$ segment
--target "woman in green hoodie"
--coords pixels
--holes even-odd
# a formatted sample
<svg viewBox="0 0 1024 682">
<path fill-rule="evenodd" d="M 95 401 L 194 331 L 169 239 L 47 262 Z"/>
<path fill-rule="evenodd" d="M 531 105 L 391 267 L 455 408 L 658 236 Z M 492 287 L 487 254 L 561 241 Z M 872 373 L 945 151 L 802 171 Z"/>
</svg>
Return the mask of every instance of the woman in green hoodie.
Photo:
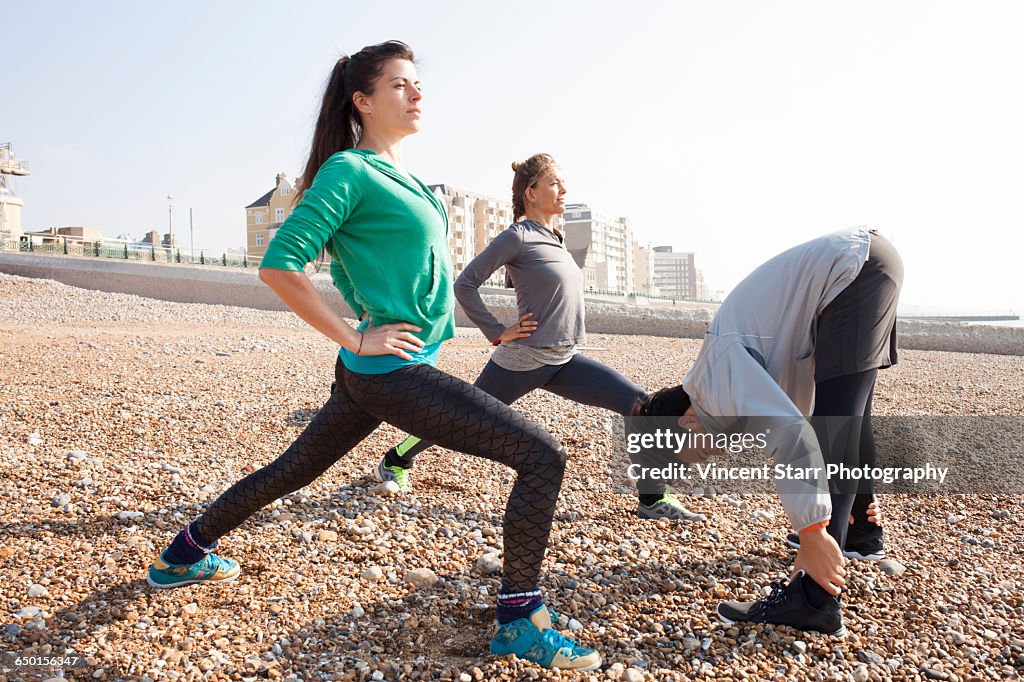
<svg viewBox="0 0 1024 682">
<path fill-rule="evenodd" d="M 552 628 L 551 611 L 542 604 L 539 575 L 566 462 L 565 450 L 549 433 L 481 390 L 434 367 L 441 343 L 454 335 L 452 280 L 446 211 L 429 190 L 403 167 L 402 140 L 419 130 L 422 96 L 411 49 L 393 40 L 339 59 L 326 87 L 303 180 L 301 200 L 268 247 L 259 276 L 298 316 L 340 345 L 333 394 L 296 441 L 277 459 L 233 485 L 179 534 L 150 567 L 147 582 L 157 588 L 169 588 L 197 582 L 231 580 L 239 575 L 238 563 L 213 554 L 219 540 L 267 504 L 312 482 L 385 421 L 408 432 L 419 433 L 444 447 L 494 460 L 514 469 L 517 475 L 505 512 L 503 579 L 497 602 L 498 631 L 491 643 L 492 654 L 514 654 L 549 668 L 595 669 L 602 661 L 596 651 L 579 646 Z M 331 272 L 334 283 L 362 322 L 355 330 L 317 294 L 302 269 L 324 249 L 332 256 Z"/>
</svg>

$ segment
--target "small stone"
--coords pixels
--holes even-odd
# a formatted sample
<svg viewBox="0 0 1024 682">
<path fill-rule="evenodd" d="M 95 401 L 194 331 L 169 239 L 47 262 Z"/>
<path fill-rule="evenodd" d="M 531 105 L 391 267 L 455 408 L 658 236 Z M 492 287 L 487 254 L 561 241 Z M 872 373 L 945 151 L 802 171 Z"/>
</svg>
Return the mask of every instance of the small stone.
<svg viewBox="0 0 1024 682">
<path fill-rule="evenodd" d="M 571 618 L 568 623 L 568 629 L 574 631 L 579 631 L 583 629 L 583 625 L 577 619 Z"/>
<path fill-rule="evenodd" d="M 806 642 L 799 640 L 795 640 L 793 643 L 793 648 L 800 654 L 806 654 L 808 648 Z"/>
<path fill-rule="evenodd" d="M 476 560 L 476 569 L 485 575 L 488 575 L 500 572 L 502 568 L 502 563 L 500 557 L 495 553 L 485 553 Z"/>
<path fill-rule="evenodd" d="M 863 662 L 871 665 L 880 666 L 884 664 L 884 661 L 882 657 L 873 651 L 869 650 L 860 650 L 857 655 L 858 659 Z"/>
<path fill-rule="evenodd" d="M 992 518 L 997 519 L 1009 518 L 1010 514 L 1009 510 L 996 510 L 991 513 Z"/>
<path fill-rule="evenodd" d="M 144 513 L 140 511 L 123 511 L 116 514 L 116 519 L 123 521 L 133 521 L 143 517 Z"/>
<path fill-rule="evenodd" d="M 370 582 L 378 582 L 383 576 L 383 572 L 381 568 L 377 566 L 370 566 L 363 571 L 360 576 L 361 578 Z"/>
<path fill-rule="evenodd" d="M 8 624 L 4 629 L 3 633 L 5 637 L 11 638 L 15 638 L 21 632 L 21 627 L 17 624 Z"/>
<path fill-rule="evenodd" d="M 765 510 L 757 509 L 752 512 L 752 516 L 756 518 L 769 519 L 774 518 L 774 514 L 769 511 Z"/>
<path fill-rule="evenodd" d="M 384 679 L 384 675 L 383 671 L 377 670 L 378 671 L 374 671 L 371 675 L 371 679 L 377 681 L 382 680 Z"/>
<path fill-rule="evenodd" d="M 867 665 L 860 665 L 854 670 L 853 675 L 854 682 L 868 682 L 870 678 L 869 669 L 868 671 Z"/>
<path fill-rule="evenodd" d="M 42 439 L 40 438 L 38 433 L 33 433 L 28 436 L 27 441 L 28 445 L 38 445 L 43 443 Z"/>
<path fill-rule="evenodd" d="M 180 468 L 167 463 L 161 464 L 161 471 L 179 475 L 184 471 Z"/>
<path fill-rule="evenodd" d="M 70 494 L 65 493 L 55 496 L 51 499 L 51 506 L 57 508 L 62 507 L 67 504 L 71 503 L 71 498 Z"/>
<path fill-rule="evenodd" d="M 72 450 L 67 453 L 66 458 L 68 461 L 77 462 L 84 461 L 87 457 L 87 453 L 82 450 Z"/>
<path fill-rule="evenodd" d="M 459 676 L 459 682 L 472 682 L 473 678 L 469 673 L 462 672 Z"/>
<path fill-rule="evenodd" d="M 995 546 L 995 542 L 991 538 L 986 538 L 981 541 L 981 547 L 986 548 L 992 548 Z"/>
<path fill-rule="evenodd" d="M 949 675 L 945 671 L 941 671 L 930 668 L 923 668 L 921 672 L 925 675 L 926 678 L 933 680 L 949 680 Z"/>
<path fill-rule="evenodd" d="M 43 597 L 48 595 L 48 591 L 46 587 L 40 584 L 33 584 L 29 586 L 27 592 L 27 596 L 31 598 Z"/>
<path fill-rule="evenodd" d="M 321 530 L 316 537 L 319 542 L 337 542 L 338 538 L 338 533 L 332 530 Z"/>
<path fill-rule="evenodd" d="M 642 671 L 631 666 L 624 671 L 621 679 L 627 682 L 643 682 L 644 677 Z"/>
<path fill-rule="evenodd" d="M 362 618 L 365 614 L 365 610 L 357 602 L 350 611 L 349 614 L 352 618 L 357 619 Z"/>
<path fill-rule="evenodd" d="M 879 564 L 879 569 L 887 575 L 894 576 L 902 574 L 907 568 L 897 561 L 889 559 L 884 559 Z"/>
<path fill-rule="evenodd" d="M 29 606 L 21 609 L 15 613 L 15 617 L 22 619 L 29 618 L 33 618 L 39 614 L 41 610 L 39 607 L 33 606 Z"/>
<path fill-rule="evenodd" d="M 698 639 L 691 637 L 685 637 L 682 641 L 683 648 L 687 652 L 693 652 L 699 649 L 701 645 L 700 641 Z"/>
<path fill-rule="evenodd" d="M 426 589 L 435 586 L 439 579 L 435 572 L 428 568 L 420 568 L 407 572 L 402 581 L 412 584 L 417 589 Z"/>
</svg>

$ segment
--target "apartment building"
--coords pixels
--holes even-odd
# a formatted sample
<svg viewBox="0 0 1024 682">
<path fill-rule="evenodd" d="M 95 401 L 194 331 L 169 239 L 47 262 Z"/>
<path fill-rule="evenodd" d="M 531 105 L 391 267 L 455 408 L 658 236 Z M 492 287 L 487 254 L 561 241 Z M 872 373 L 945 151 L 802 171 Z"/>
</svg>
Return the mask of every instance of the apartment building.
<svg viewBox="0 0 1024 682">
<path fill-rule="evenodd" d="M 450 235 L 449 246 L 455 274 L 461 273 L 472 259 L 484 249 L 490 241 L 513 222 L 513 211 L 511 202 L 490 197 L 446 184 L 435 184 L 427 186 L 443 204 L 448 214 Z M 491 276 L 484 284 L 486 286 L 505 287 L 504 267 Z"/>
<path fill-rule="evenodd" d="M 630 225 L 627 218 L 612 218 L 595 210 L 585 203 L 567 204 L 564 217 L 564 225 L 567 247 L 584 273 L 584 288 L 628 294 L 635 290 L 634 254 L 634 242 Z"/>
<path fill-rule="evenodd" d="M 659 289 L 661 296 L 690 300 L 695 300 L 702 297 L 703 292 L 698 293 L 696 269 L 694 262 L 694 252 L 674 252 L 672 246 L 656 246 L 653 250 L 654 284 Z"/>
<path fill-rule="evenodd" d="M 633 245 L 634 272 L 633 291 L 638 294 L 649 296 L 660 296 L 660 289 L 655 285 L 653 247 L 649 244 L 641 245 L 634 240 Z"/>
</svg>

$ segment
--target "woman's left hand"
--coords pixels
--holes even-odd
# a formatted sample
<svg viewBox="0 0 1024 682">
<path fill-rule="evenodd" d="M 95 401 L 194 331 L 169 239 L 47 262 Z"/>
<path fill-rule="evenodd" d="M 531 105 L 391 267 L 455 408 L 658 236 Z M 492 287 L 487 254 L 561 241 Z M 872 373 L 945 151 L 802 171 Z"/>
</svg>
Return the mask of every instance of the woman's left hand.
<svg viewBox="0 0 1024 682">
<path fill-rule="evenodd" d="M 527 319 L 533 316 L 533 312 L 527 312 L 519 318 L 518 322 L 506 328 L 499 337 L 498 341 L 505 343 L 516 340 L 529 337 L 536 330 L 539 322 Z"/>
</svg>

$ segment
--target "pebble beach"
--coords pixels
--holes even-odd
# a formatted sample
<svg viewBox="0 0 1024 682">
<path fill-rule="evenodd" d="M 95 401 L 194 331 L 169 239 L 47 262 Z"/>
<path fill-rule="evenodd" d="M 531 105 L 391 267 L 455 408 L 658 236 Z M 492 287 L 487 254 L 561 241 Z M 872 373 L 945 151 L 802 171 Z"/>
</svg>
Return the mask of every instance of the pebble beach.
<svg viewBox="0 0 1024 682">
<path fill-rule="evenodd" d="M 242 574 L 235 582 L 158 591 L 145 584 L 146 567 L 177 531 L 237 479 L 269 462 L 292 442 L 328 397 L 337 347 L 290 313 L 162 301 L 74 288 L 53 281 L 0 276 L 0 681 L 63 678 L 90 680 L 671 680 L 1012 680 L 1024 674 L 1024 495 L 890 495 L 882 498 L 888 561 L 850 563 L 843 600 L 847 636 L 829 637 L 782 627 L 724 625 L 713 614 L 722 599 L 753 598 L 788 571 L 795 553 L 783 543 L 789 525 L 775 496 L 688 491 L 687 507 L 706 516 L 701 523 L 638 520 L 635 499 L 612 485 L 608 413 L 537 391 L 514 406 L 560 439 L 570 456 L 541 582 L 548 604 L 562 614 L 561 628 L 603 655 L 602 669 L 585 673 L 551 671 L 487 654 L 500 578 L 501 516 L 512 479 L 510 470 L 481 459 L 436 448 L 418 458 L 411 494 L 396 494 L 371 475 L 382 454 L 404 435 L 385 424 L 310 486 L 277 501 L 224 539 L 218 552 L 241 562 Z M 1024 415 L 1024 356 L 902 350 L 899 365 L 878 374 L 874 415 Z M 700 348 L 696 339 L 590 334 L 585 352 L 651 390 L 680 382 Z M 442 350 L 439 368 L 472 382 L 492 349 L 478 330 L 466 328 Z"/>
</svg>

